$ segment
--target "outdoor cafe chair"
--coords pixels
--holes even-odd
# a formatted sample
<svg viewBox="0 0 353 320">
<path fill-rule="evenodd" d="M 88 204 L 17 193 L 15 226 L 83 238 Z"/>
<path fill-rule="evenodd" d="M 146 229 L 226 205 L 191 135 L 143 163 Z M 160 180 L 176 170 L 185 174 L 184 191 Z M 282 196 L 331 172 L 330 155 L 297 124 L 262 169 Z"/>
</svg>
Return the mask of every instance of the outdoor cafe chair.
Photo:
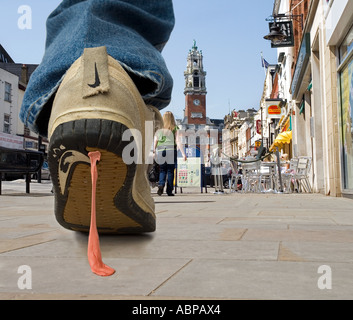
<svg viewBox="0 0 353 320">
<path fill-rule="evenodd" d="M 298 167 L 298 163 L 299 159 L 297 158 L 292 158 L 289 163 L 290 163 L 289 169 L 282 172 L 282 178 L 284 190 L 285 193 L 291 193 L 293 192 L 293 188 L 295 188 L 295 184 L 294 175 L 297 171 Z"/>
<path fill-rule="evenodd" d="M 306 192 L 312 193 L 312 190 L 309 179 L 309 174 L 311 167 L 311 157 L 299 157 L 297 167 L 294 173 L 291 174 L 294 184 L 294 188 L 299 192 L 303 192 L 308 191 Z"/>
<path fill-rule="evenodd" d="M 242 176 L 242 175 L 240 172 L 237 162 L 236 162 L 233 160 L 231 160 L 230 163 L 232 172 L 229 183 L 230 192 L 234 192 L 239 191 L 238 188 L 238 181 L 241 180 Z"/>
<path fill-rule="evenodd" d="M 267 162 L 261 162 L 260 168 L 261 182 L 260 186 L 261 188 L 261 192 L 274 192 L 276 188 L 276 165 L 275 163 Z"/>
<path fill-rule="evenodd" d="M 252 157 L 247 157 L 242 165 L 242 188 L 243 192 L 261 192 L 261 174 L 260 167 L 261 163 L 260 161 L 256 161 L 256 158 Z"/>
</svg>

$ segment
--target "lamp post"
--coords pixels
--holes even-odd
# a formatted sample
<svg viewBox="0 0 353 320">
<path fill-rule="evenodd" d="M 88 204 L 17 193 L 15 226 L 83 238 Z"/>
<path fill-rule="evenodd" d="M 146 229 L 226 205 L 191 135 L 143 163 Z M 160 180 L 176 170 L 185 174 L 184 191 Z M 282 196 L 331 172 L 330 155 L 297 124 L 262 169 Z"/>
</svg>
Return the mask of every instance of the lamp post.
<svg viewBox="0 0 353 320">
<path fill-rule="evenodd" d="M 262 146 L 264 145 L 263 142 L 264 144 L 263 139 L 264 141 L 263 128 L 263 107 L 262 103 L 260 107 L 261 113 L 261 140 Z"/>
</svg>

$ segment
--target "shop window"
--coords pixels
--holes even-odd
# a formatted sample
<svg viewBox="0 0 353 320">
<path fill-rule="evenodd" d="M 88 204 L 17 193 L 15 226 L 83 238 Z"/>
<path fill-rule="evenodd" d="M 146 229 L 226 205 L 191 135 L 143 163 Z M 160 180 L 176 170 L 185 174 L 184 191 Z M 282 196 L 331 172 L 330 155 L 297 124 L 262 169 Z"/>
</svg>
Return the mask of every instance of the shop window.
<svg viewBox="0 0 353 320">
<path fill-rule="evenodd" d="M 343 183 L 344 189 L 353 190 L 353 124 L 352 120 L 353 110 L 353 59 L 351 56 L 350 60 L 340 73 L 339 80 L 340 78 L 340 93 L 341 115 L 341 127 L 342 155 L 343 177 Z"/>
<path fill-rule="evenodd" d="M 342 63 L 352 50 L 353 48 L 353 26 L 352 26 L 344 40 L 340 47 L 339 51 L 340 55 L 340 63 Z"/>
</svg>

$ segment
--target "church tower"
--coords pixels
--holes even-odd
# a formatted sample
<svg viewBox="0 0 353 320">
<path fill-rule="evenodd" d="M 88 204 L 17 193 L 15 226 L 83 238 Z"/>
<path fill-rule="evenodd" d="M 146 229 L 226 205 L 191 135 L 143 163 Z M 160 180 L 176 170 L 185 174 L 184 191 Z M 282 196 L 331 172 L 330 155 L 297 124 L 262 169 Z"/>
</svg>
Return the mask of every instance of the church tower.
<svg viewBox="0 0 353 320">
<path fill-rule="evenodd" d="M 203 59 L 202 50 L 199 51 L 197 45 L 195 40 L 192 48 L 189 52 L 187 59 L 187 69 L 184 73 L 186 83 L 184 92 L 186 99 L 185 117 L 187 118 L 188 124 L 202 125 L 206 125 L 206 83 L 205 79 L 206 77 L 206 73 L 203 68 Z"/>
</svg>

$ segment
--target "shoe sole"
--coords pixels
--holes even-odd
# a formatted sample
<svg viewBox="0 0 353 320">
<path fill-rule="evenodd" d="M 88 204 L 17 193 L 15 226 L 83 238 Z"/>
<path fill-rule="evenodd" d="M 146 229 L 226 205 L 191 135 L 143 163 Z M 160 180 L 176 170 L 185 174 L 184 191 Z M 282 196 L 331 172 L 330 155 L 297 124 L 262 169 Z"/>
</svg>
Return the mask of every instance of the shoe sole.
<svg viewBox="0 0 353 320">
<path fill-rule="evenodd" d="M 90 166 L 88 152 L 97 151 L 101 152 L 101 160 L 98 164 L 98 174 L 96 208 L 97 212 L 97 228 L 100 233 L 120 234 L 150 232 L 155 231 L 156 227 L 155 216 L 144 210 L 137 204 L 132 195 L 133 184 L 137 166 L 136 164 L 126 165 L 122 158 L 123 149 L 131 142 L 122 141 L 122 135 L 128 128 L 124 125 L 115 121 L 99 119 L 82 119 L 64 123 L 56 127 L 51 137 L 49 147 L 48 160 L 55 196 L 55 215 L 58 222 L 64 227 L 71 230 L 88 232 L 90 224 L 91 202 L 92 188 Z"/>
</svg>

